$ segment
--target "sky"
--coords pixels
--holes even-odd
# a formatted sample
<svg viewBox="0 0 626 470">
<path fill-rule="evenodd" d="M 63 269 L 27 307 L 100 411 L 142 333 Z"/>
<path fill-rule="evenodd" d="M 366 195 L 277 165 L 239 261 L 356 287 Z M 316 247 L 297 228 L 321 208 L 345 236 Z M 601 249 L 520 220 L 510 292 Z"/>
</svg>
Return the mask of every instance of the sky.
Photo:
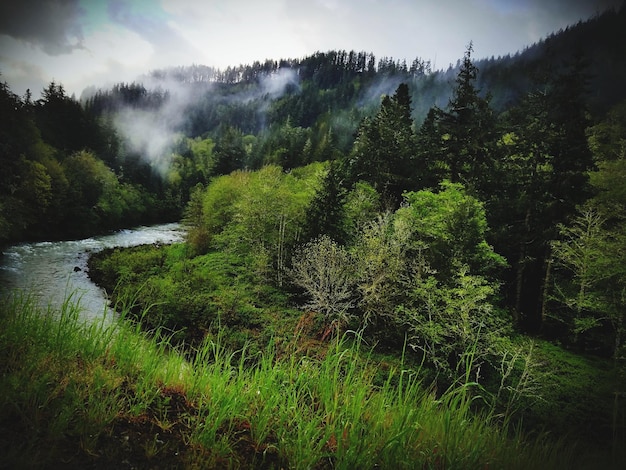
<svg viewBox="0 0 626 470">
<path fill-rule="evenodd" d="M 78 97 L 87 86 L 108 87 L 115 83 L 134 81 L 150 71 L 166 67 L 197 64 L 223 68 L 269 59 L 302 58 L 315 52 L 341 49 L 371 52 L 378 58 L 391 57 L 409 62 L 418 57 L 431 62 L 434 69 L 445 69 L 462 57 L 471 40 L 476 59 L 513 54 L 563 28 L 622 4 L 624 0 L 2 0 L 0 4 L 0 81 L 6 82 L 14 93 L 22 95 L 30 88 L 35 100 L 51 81 L 62 84 L 68 94 Z"/>
</svg>

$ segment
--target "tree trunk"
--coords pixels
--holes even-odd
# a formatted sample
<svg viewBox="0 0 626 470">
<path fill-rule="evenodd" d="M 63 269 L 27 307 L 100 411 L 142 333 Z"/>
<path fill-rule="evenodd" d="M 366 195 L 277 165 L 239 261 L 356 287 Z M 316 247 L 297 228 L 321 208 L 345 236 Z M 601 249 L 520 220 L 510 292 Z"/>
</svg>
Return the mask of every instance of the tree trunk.
<svg viewBox="0 0 626 470">
<path fill-rule="evenodd" d="M 516 283 L 514 311 L 513 313 L 515 324 L 519 326 L 522 307 L 522 298 L 527 254 L 526 246 L 530 241 L 531 227 L 530 229 L 531 210 L 529 206 L 526 210 L 524 221 L 524 239 L 520 242 L 519 249 L 519 254 L 516 272 Z"/>
<path fill-rule="evenodd" d="M 551 273 L 551 269 L 553 261 L 551 255 L 548 255 L 546 265 L 546 270 L 544 280 L 542 296 L 542 300 L 540 320 L 539 330 L 542 331 L 544 325 L 547 312 L 547 305 L 549 293 L 549 286 Z"/>
<path fill-rule="evenodd" d="M 520 320 L 521 302 L 523 287 L 524 270 L 525 258 L 525 246 L 522 242 L 520 245 L 520 250 L 517 265 L 516 271 L 515 294 L 515 300 L 513 312 L 513 319 L 516 326 L 520 324 Z"/>
</svg>

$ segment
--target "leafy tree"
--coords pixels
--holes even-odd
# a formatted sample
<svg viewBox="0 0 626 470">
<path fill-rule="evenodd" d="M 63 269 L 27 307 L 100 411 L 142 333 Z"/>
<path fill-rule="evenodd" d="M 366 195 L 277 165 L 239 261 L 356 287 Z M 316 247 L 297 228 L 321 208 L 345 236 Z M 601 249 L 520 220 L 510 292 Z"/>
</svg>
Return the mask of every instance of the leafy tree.
<svg viewBox="0 0 626 470">
<path fill-rule="evenodd" d="M 394 230 L 397 239 L 403 240 L 406 267 L 402 281 L 404 296 L 397 302 L 396 320 L 407 333 L 411 346 L 425 354 L 425 360 L 451 380 L 460 374 L 468 381 L 470 373 L 478 374 L 482 363 L 494 357 L 496 343 L 507 327 L 507 322 L 493 305 L 499 289 L 498 273 L 507 263 L 485 242 L 488 229 L 484 205 L 457 183 L 443 182 L 437 194 L 427 190 L 405 194 L 406 204 L 395 213 Z"/>
<path fill-rule="evenodd" d="M 186 226 L 187 230 L 186 238 L 187 244 L 191 246 L 194 254 L 199 255 L 208 252 L 210 239 L 207 227 L 204 223 L 204 213 L 203 209 L 204 189 L 202 185 L 197 185 L 191 192 L 190 197 L 183 214 L 182 223 Z"/>
<path fill-rule="evenodd" d="M 353 248 L 357 269 L 358 306 L 361 326 L 368 329 L 368 334 L 386 339 L 396 339 L 398 322 L 396 315 L 396 308 L 401 302 L 404 295 L 404 288 L 402 281 L 407 269 L 406 245 L 405 240 L 399 237 L 393 226 L 393 214 L 385 213 L 365 225 L 355 242 Z"/>
<path fill-rule="evenodd" d="M 295 250 L 292 263 L 292 268 L 289 272 L 291 281 L 305 291 L 310 300 L 305 307 L 319 313 L 323 316 L 327 328 L 343 328 L 348 324 L 355 299 L 354 293 L 356 282 L 352 257 L 346 248 L 334 241 L 329 237 L 324 235 L 301 246 Z"/>
<path fill-rule="evenodd" d="M 201 179 L 203 183 L 207 183 L 209 179 L 214 173 L 215 157 L 214 152 L 215 144 L 212 139 L 205 139 L 197 138 L 189 141 L 189 147 L 192 164 L 193 172 L 196 176 L 195 179 Z M 194 185 L 198 183 L 198 180 Z"/>
<path fill-rule="evenodd" d="M 323 172 L 320 164 L 316 164 L 286 173 L 279 166 L 267 166 L 255 172 L 239 171 L 214 179 L 205 190 L 202 208 L 202 225 L 197 228 L 209 238 L 208 245 L 241 255 L 254 258 L 256 272 L 267 280 L 272 280 L 282 286 L 291 256 L 291 250 L 300 240 L 305 223 L 306 212 Z"/>
<path fill-rule="evenodd" d="M 376 220 L 378 216 L 382 211 L 382 206 L 381 195 L 369 184 L 361 181 L 355 184 L 353 188 L 347 193 L 343 207 L 345 233 L 347 238 L 352 240 L 357 237 L 366 226 Z"/>
<path fill-rule="evenodd" d="M 626 206 L 626 187 L 623 183 L 626 177 L 626 100 L 614 107 L 602 121 L 589 128 L 587 133 L 589 141 L 590 150 L 592 151 L 597 171 L 590 172 L 590 183 L 596 192 L 595 199 L 602 208 L 603 213 L 607 216 L 613 214 L 623 217 Z"/>
<path fill-rule="evenodd" d="M 568 226 L 560 225 L 561 239 L 553 243 L 553 255 L 557 265 L 569 275 L 559 276 L 556 283 L 555 298 L 561 302 L 565 308 L 556 318 L 565 324 L 568 331 L 573 337 L 575 342 L 581 338 L 593 346 L 599 344 L 611 351 L 613 357 L 617 358 L 620 352 L 626 327 L 626 317 L 624 313 L 626 285 L 626 260 L 624 256 L 626 245 L 626 234 L 623 222 L 611 228 L 607 225 L 607 220 L 593 204 L 588 204 L 580 210 L 579 215 Z M 611 332 L 610 338 L 603 337 L 601 328 L 610 324 Z M 600 335 L 594 337 L 593 333 L 598 331 Z"/>
<path fill-rule="evenodd" d="M 397 211 L 395 222 L 397 230 L 405 231 L 410 249 L 417 253 L 426 253 L 428 267 L 436 271 L 438 280 L 444 283 L 450 282 L 461 267 L 467 266 L 471 273 L 495 277 L 499 269 L 506 265 L 504 258 L 494 252 L 493 248 L 486 241 L 488 227 L 484 205 L 474 197 L 467 194 L 463 186 L 457 183 L 443 182 L 438 193 L 424 190 L 405 194 L 406 205 Z"/>
<path fill-rule="evenodd" d="M 101 170 L 99 177 L 102 187 L 102 191 L 94 210 L 98 217 L 99 228 L 108 229 L 115 229 L 123 226 L 134 225 L 140 222 L 147 212 L 147 199 L 144 193 L 139 188 L 128 183 L 120 183 L 119 179 L 109 168 Z"/>
<path fill-rule="evenodd" d="M 436 273 L 423 272 L 413 277 L 409 285 L 405 302 L 398 308 L 398 315 L 403 321 L 410 347 L 424 353 L 426 362 L 432 365 L 438 373 L 442 373 L 447 380 L 453 380 L 461 377 L 466 381 L 471 380 L 479 382 L 481 368 L 486 361 L 491 361 L 498 356 L 498 340 L 508 332 L 508 323 L 501 313 L 493 307 L 493 300 L 497 291 L 497 285 L 481 276 L 471 274 L 466 266 L 461 266 L 448 283 L 442 284 L 437 279 Z"/>
<path fill-rule="evenodd" d="M 105 183 L 110 171 L 103 162 L 97 159 L 90 151 L 80 151 L 66 158 L 63 162 L 63 169 L 68 181 L 68 189 L 64 222 L 70 225 L 76 235 L 90 232 L 98 227 L 99 217 L 96 207 L 104 191 Z"/>
<path fill-rule="evenodd" d="M 6 207 L 13 211 L 19 218 L 13 223 L 19 231 L 26 231 L 38 222 L 45 214 L 52 200 L 52 180 L 44 165 L 38 162 L 29 160 L 22 156 L 19 160 L 17 166 L 17 172 L 18 178 L 16 184 L 12 189 L 12 197 Z"/>
<path fill-rule="evenodd" d="M 414 346 L 435 355 L 427 359 L 453 372 L 464 354 L 475 341 L 484 342 L 483 356 L 493 343 L 485 338 L 494 338 L 505 324 L 492 305 L 499 287 L 494 277 L 506 263 L 486 242 L 487 223 L 483 205 L 474 197 L 467 194 L 461 184 L 443 183 L 439 192 L 422 191 L 405 194 L 405 205 L 393 213 L 387 213 L 364 225 L 351 247 L 356 265 L 358 297 L 355 310 L 366 333 L 388 341 L 401 341 L 404 333 L 408 334 Z"/>
<path fill-rule="evenodd" d="M 625 275 L 623 271 L 624 261 L 626 206 L 626 194 L 623 182 L 626 175 L 626 156 L 623 151 L 626 138 L 626 109 L 623 103 L 615 106 L 601 122 L 588 129 L 589 145 L 597 165 L 596 170 L 590 173 L 590 181 L 596 193 L 593 199 L 579 208 L 574 218 L 568 223 L 559 225 L 560 238 L 552 245 L 555 268 L 552 296 L 556 303 L 551 310 L 550 326 L 569 335 L 577 346 L 585 348 L 601 348 L 612 353 L 615 358 L 621 354 L 625 324 L 623 312 Z"/>
<path fill-rule="evenodd" d="M 237 171 L 230 174 L 214 178 L 206 189 L 203 196 L 202 207 L 203 219 L 202 224 L 209 237 L 213 237 L 222 232 L 233 219 L 235 212 L 235 204 L 242 195 L 250 181 L 251 173 L 243 171 Z"/>
</svg>

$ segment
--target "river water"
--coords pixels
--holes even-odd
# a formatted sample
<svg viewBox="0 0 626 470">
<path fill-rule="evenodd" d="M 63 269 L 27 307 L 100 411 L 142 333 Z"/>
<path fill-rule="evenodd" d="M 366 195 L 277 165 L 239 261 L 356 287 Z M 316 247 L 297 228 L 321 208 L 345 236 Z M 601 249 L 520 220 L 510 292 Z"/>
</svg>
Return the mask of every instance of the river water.
<svg viewBox="0 0 626 470">
<path fill-rule="evenodd" d="M 120 247 L 127 247 L 154 243 L 167 244 L 183 241 L 184 233 L 179 223 L 154 225 L 123 230 L 110 234 L 80 240 L 53 242 L 24 243 L 11 246 L 5 249 L 0 256 L 0 290 L 20 289 L 35 295 L 42 306 L 55 308 L 61 305 L 71 293 L 74 300 L 79 298 L 83 316 L 88 319 L 100 318 L 104 315 L 110 313 L 106 293 L 91 281 L 87 272 L 87 262 L 90 254 L 107 248 Z"/>
</svg>

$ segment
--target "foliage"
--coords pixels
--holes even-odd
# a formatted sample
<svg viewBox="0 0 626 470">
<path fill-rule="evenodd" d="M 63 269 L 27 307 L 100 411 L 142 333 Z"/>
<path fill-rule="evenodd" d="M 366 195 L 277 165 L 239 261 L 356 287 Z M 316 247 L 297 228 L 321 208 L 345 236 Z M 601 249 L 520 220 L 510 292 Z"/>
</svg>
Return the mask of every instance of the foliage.
<svg viewBox="0 0 626 470">
<path fill-rule="evenodd" d="M 323 235 L 327 235 L 339 242 L 344 241 L 350 229 L 346 225 L 346 220 L 351 220 L 347 215 L 346 207 L 344 207 L 345 192 L 339 180 L 337 165 L 333 160 L 328 165 L 327 171 L 321 180 L 319 189 L 316 191 L 307 210 L 305 226 L 303 230 L 303 240 L 313 239 Z"/>
<path fill-rule="evenodd" d="M 555 302 L 551 314 L 557 330 L 569 335 L 568 340 L 581 349 L 599 350 L 616 358 L 622 357 L 625 319 L 623 314 L 625 277 L 623 272 L 625 201 L 623 194 L 623 157 L 621 149 L 626 131 L 622 105 L 616 106 L 605 119 L 588 130 L 589 143 L 597 163 L 597 170 L 590 174 L 590 179 L 596 190 L 596 196 L 580 208 L 568 224 L 559 225 L 560 238 L 552 243 L 555 266 L 554 285 L 552 293 Z"/>
<path fill-rule="evenodd" d="M 66 96 L 62 86 L 52 82 L 42 93 L 42 98 L 33 104 L 28 95 L 23 100 L 12 93 L 5 83 L 0 88 L 0 110 L 3 146 L 0 150 L 0 160 L 3 170 L 0 179 L 0 243 L 28 238 L 50 238 L 77 237 L 157 219 L 170 209 L 165 201 L 156 202 L 156 197 L 134 181 L 126 180 L 104 163 L 114 161 L 110 154 L 114 147 L 115 137 L 110 129 L 87 115 L 78 102 Z"/>
<path fill-rule="evenodd" d="M 397 221 L 398 229 L 405 231 L 414 251 L 426 254 L 428 267 L 435 270 L 439 279 L 445 282 L 456 274 L 459 267 L 467 265 L 471 271 L 477 274 L 494 276 L 499 268 L 503 267 L 506 263 L 502 257 L 495 253 L 492 247 L 487 244 L 486 239 L 488 229 L 486 215 L 483 204 L 474 197 L 468 195 L 462 185 L 445 182 L 440 185 L 440 192 L 422 191 L 405 194 L 406 206 L 397 211 Z"/>
<path fill-rule="evenodd" d="M 475 367 L 479 368 L 486 356 L 496 355 L 495 346 L 499 338 L 506 335 L 508 322 L 492 304 L 496 297 L 498 284 L 490 279 L 506 263 L 485 241 L 487 226 L 485 213 L 481 203 L 465 193 L 460 184 L 443 183 L 439 193 L 424 191 L 405 194 L 407 205 L 396 212 L 395 230 L 405 240 L 407 264 L 404 285 L 408 292 L 396 304 L 398 321 L 405 327 L 411 344 L 425 353 L 426 360 L 449 377 L 470 372 L 464 369 L 468 353 L 472 356 Z"/>
<path fill-rule="evenodd" d="M 553 252 L 555 260 L 567 275 L 558 278 L 555 293 L 555 298 L 564 305 L 565 311 L 561 313 L 555 312 L 555 316 L 566 325 L 566 329 L 574 338 L 574 343 L 579 338 L 585 338 L 589 348 L 599 340 L 593 340 L 593 331 L 610 324 L 611 335 L 600 335 L 600 343 L 603 348 L 609 350 L 614 358 L 618 358 L 621 353 L 626 323 L 623 293 L 626 276 L 623 257 L 625 242 L 622 223 L 615 229 L 609 228 L 606 218 L 593 205 L 589 204 L 580 210 L 579 215 L 567 226 L 561 226 L 561 239 L 555 242 Z"/>
<path fill-rule="evenodd" d="M 500 360 L 502 352 L 498 345 L 511 331 L 506 317 L 494 307 L 491 302 L 496 292 L 494 286 L 480 276 L 469 274 L 466 267 L 461 267 L 452 284 L 440 285 L 435 276 L 416 276 L 404 304 L 398 307 L 398 312 L 406 326 L 409 343 L 413 348 L 422 352 L 427 363 L 432 365 L 439 374 L 443 374 L 442 382 L 472 376 L 477 383 L 483 382 L 480 373 L 486 362 L 492 364 Z"/>
<path fill-rule="evenodd" d="M 109 291 L 113 302 L 152 329 L 164 328 L 176 333 L 171 340 L 196 343 L 216 324 L 233 333 L 233 347 L 242 347 L 247 337 L 270 335 L 271 330 L 261 331 L 261 327 L 276 310 L 283 310 L 285 314 L 285 324 L 290 325 L 295 321 L 293 314 L 287 310 L 286 302 L 281 293 L 260 281 L 254 271 L 248 269 L 253 263 L 253 254 L 247 256 L 226 252 L 210 252 L 203 255 L 190 257 L 186 245 L 175 245 L 165 248 L 147 246 L 124 250 L 110 250 L 94 255 L 89 262 L 90 276 Z M 246 331 L 238 341 L 235 337 L 237 329 Z"/>
<path fill-rule="evenodd" d="M 503 156 L 501 170 L 502 188 L 509 196 L 490 200 L 491 225 L 499 228 L 493 245 L 508 258 L 512 268 L 507 280 L 511 307 L 517 323 L 530 330 L 541 330 L 546 314 L 549 277 L 550 241 L 558 237 L 557 225 L 568 221 L 574 215 L 576 205 L 583 203 L 591 196 L 588 173 L 593 167 L 592 156 L 584 136 L 588 122 L 585 107 L 585 72 L 581 61 L 575 61 L 558 73 L 546 75 L 534 91 L 527 94 L 516 108 L 510 110 L 507 121 L 512 131 L 502 139 Z"/>
<path fill-rule="evenodd" d="M 343 223 L 347 237 L 354 236 L 362 231 L 366 225 L 376 220 L 382 209 L 381 196 L 370 184 L 363 182 L 357 182 L 354 186 L 346 195 L 343 205 L 344 219 Z"/>
<path fill-rule="evenodd" d="M 373 118 L 365 118 L 359 127 L 352 150 L 344 162 L 344 173 L 349 186 L 361 181 L 371 184 L 375 189 L 386 197 L 391 198 L 393 204 L 398 204 L 403 191 L 409 189 L 412 184 L 415 138 L 411 116 L 411 103 L 407 84 L 403 83 L 399 85 L 392 97 L 384 96 L 381 102 L 380 109 Z"/>
<path fill-rule="evenodd" d="M 355 266 L 350 254 L 345 248 L 335 242 L 327 236 L 323 236 L 301 246 L 296 250 L 289 275 L 291 282 L 305 290 L 310 300 L 304 307 L 323 314 L 325 323 L 341 329 L 347 325 L 354 300 L 355 277 L 354 272 Z"/>
<path fill-rule="evenodd" d="M 353 254 L 357 264 L 358 310 L 361 328 L 368 328 L 367 334 L 384 338 L 392 337 L 394 340 L 400 332 L 396 329 L 399 323 L 396 318 L 395 309 L 402 301 L 404 294 L 403 281 L 409 261 L 405 255 L 406 248 L 404 239 L 399 237 L 392 224 L 393 214 L 385 213 L 366 225 L 354 241 Z"/>
<path fill-rule="evenodd" d="M 457 75 L 452 96 L 445 111 L 436 106 L 432 108 L 419 132 L 420 150 L 420 162 L 422 166 L 422 172 L 433 172 L 435 175 L 422 175 L 426 181 L 434 176 L 439 178 L 439 182 L 443 179 L 462 183 L 483 197 L 491 193 L 493 186 L 494 168 L 496 159 L 496 117 L 489 103 L 489 97 L 483 98 L 475 86 L 478 70 L 471 58 L 473 47 L 471 42 L 467 48 Z"/>
<path fill-rule="evenodd" d="M 78 308 L 69 302 L 63 312 L 40 313 L 28 300 L 8 300 L 2 304 L 0 346 L 5 358 L 0 384 L 0 433 L 4 462 L 13 467 L 56 466 L 69 461 L 82 467 L 119 465 L 123 460 L 134 466 L 257 468 L 267 466 L 306 468 L 325 465 L 330 461 L 338 468 L 360 468 L 375 465 L 385 468 L 446 467 L 473 468 L 577 468 L 584 456 L 607 468 L 611 461 L 592 454 L 578 456 L 570 446 L 540 436 L 525 438 L 472 411 L 467 387 L 436 397 L 422 385 L 416 372 L 402 363 L 388 369 L 382 384 L 374 385 L 374 372 L 380 365 L 370 359 L 361 342 L 337 341 L 319 356 L 295 353 L 279 355 L 271 343 L 254 357 L 234 355 L 212 339 L 199 345 L 190 358 L 164 340 L 152 339 L 124 322 L 83 325 L 77 316 Z"/>
<path fill-rule="evenodd" d="M 245 172 L 241 171 L 213 180 L 206 189 L 202 209 L 201 221 L 196 217 L 195 233 L 203 233 L 203 239 L 210 239 L 209 246 L 242 254 L 251 254 L 255 259 L 255 271 L 267 279 L 282 285 L 291 255 L 291 250 L 300 238 L 305 227 L 307 211 L 323 173 L 322 164 L 313 164 L 286 174 L 279 166 L 267 166 L 255 172 Z"/>
<path fill-rule="evenodd" d="M 427 191 L 406 194 L 404 207 L 359 224 L 359 230 L 353 234 L 349 250 L 326 236 L 317 239 L 301 247 L 294 259 L 290 277 L 292 282 L 305 290 L 311 302 L 308 306 L 323 315 L 327 326 L 335 322 L 347 328 L 350 315 L 355 328 L 362 330 L 365 337 L 373 337 L 391 344 L 397 343 L 406 335 L 413 346 L 424 353 L 426 362 L 434 366 L 449 379 L 467 373 L 463 368 L 468 353 L 473 355 L 475 367 L 480 367 L 483 360 L 498 358 L 497 344 L 499 339 L 507 334 L 508 323 L 499 310 L 492 307 L 498 291 L 497 272 L 506 263 L 485 241 L 487 229 L 486 216 L 482 204 L 464 191 L 460 184 L 444 183 L 438 193 Z M 362 191 L 372 187 L 363 185 Z"/>
<path fill-rule="evenodd" d="M 355 467 L 405 463 L 396 460 L 397 450 L 416 449 L 411 463 L 428 467 L 498 465 L 498 452 L 489 446 L 490 461 L 481 460 L 482 444 L 470 451 L 461 435 L 440 429 L 426 435 L 409 423 L 427 421 L 405 399 L 429 404 L 427 416 L 437 416 L 435 408 L 450 405 L 468 431 L 467 410 L 480 408 L 480 399 L 490 403 L 491 416 L 506 423 L 515 408 L 533 425 L 554 416 L 560 433 L 594 408 L 584 397 L 584 387 L 572 371 L 588 369 L 585 361 L 566 367 L 566 378 L 550 380 L 548 366 L 560 371 L 561 350 L 516 344 L 510 327 L 543 334 L 569 346 L 621 359 L 624 348 L 624 222 L 626 215 L 623 103 L 591 125 L 587 106 L 606 90 L 587 96 L 588 70 L 600 70 L 607 53 L 621 58 L 612 45 L 600 54 L 549 56 L 549 51 L 605 23 L 613 30 L 626 9 L 569 30 L 496 68 L 493 61 L 473 62 L 471 42 L 457 68 L 434 72 L 420 59 L 408 64 L 363 53 L 331 51 L 296 60 L 267 61 L 220 71 L 198 66 L 153 72 L 153 78 L 179 81 L 198 100 L 176 108 L 182 117 L 169 147 L 151 163 L 114 129 L 115 115 L 128 107 L 146 113 L 166 113 L 175 101 L 174 95 L 137 84 L 116 86 L 80 103 L 66 96 L 62 85 L 52 83 L 35 103 L 0 85 L 0 243 L 28 238 L 75 237 L 163 218 L 179 218 L 183 206 L 188 235 L 186 245 L 115 250 L 93 257 L 91 274 L 106 286 L 119 306 L 168 344 L 194 345 L 185 354 L 219 363 L 209 389 L 192 396 L 201 403 L 209 395 L 215 406 L 197 413 L 203 424 L 184 438 L 208 450 L 217 464 L 240 462 L 233 434 L 254 447 L 252 464 Z M 419 361 L 436 379 L 438 401 L 420 401 L 428 394 L 400 374 L 351 382 L 361 369 L 344 358 L 361 353 L 339 348 L 325 363 L 310 323 L 321 324 L 324 340 L 333 332 L 355 331 L 380 348 Z M 156 392 L 145 384 L 136 384 L 130 404 L 149 415 L 172 398 L 192 395 Z M 26 371 L 38 390 L 29 398 L 34 404 L 47 389 L 54 402 L 69 388 L 46 389 L 52 382 L 43 367 Z M 301 362 L 276 360 L 286 349 L 315 351 Z M 50 420 L 59 430 L 77 418 L 66 410 Z M 230 356 L 212 343 L 218 324 L 220 344 L 240 351 Z M 589 393 L 606 411 L 605 378 L 599 392 Z M 394 405 L 403 411 L 397 415 L 375 413 Z M 266 393 L 294 385 L 293 395 Z M 292 307 L 304 303 L 312 312 L 302 315 Z M 533 402 L 540 381 L 545 401 Z M 620 62 L 614 60 L 615 77 L 624 76 Z M 393 388 L 393 400 L 374 398 Z M 300 372 L 328 385 L 306 382 Z M 147 451 L 158 452 L 156 442 L 145 443 Z M 556 402 L 573 404 L 560 414 Z M 373 403 L 375 410 L 363 414 L 363 406 Z M 318 360 L 325 376 L 310 365 Z M 205 379 L 194 375 L 192 388 Z M 290 341 L 295 330 L 303 342 Z M 138 375 L 126 374 L 126 385 Z"/>
</svg>

